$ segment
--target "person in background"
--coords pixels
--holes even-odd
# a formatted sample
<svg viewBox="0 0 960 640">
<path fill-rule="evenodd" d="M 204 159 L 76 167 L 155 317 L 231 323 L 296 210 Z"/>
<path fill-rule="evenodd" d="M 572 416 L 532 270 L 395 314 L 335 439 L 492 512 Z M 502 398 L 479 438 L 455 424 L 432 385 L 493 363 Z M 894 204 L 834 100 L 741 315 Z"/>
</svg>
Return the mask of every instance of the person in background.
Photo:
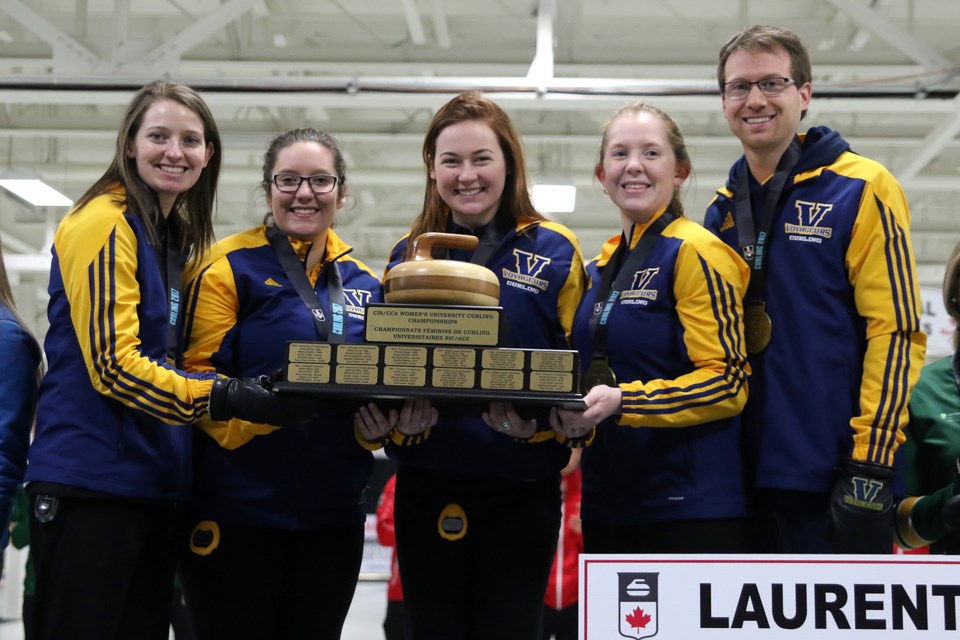
<svg viewBox="0 0 960 640">
<path fill-rule="evenodd" d="M 721 48 L 717 70 L 723 113 L 745 152 L 732 166 L 726 185 L 719 189 L 705 216 L 705 226 L 740 253 L 752 269 L 744 309 L 752 375 L 750 397 L 743 416 L 751 492 L 753 551 L 776 553 L 892 553 L 893 532 L 892 493 L 894 453 L 904 438 L 909 398 L 924 359 L 926 337 L 920 327 L 919 285 L 910 238 L 910 213 L 901 186 L 881 164 L 856 154 L 837 132 L 821 126 L 797 133 L 813 97 L 811 60 L 799 36 L 784 28 L 758 25 L 742 29 Z"/>
<path fill-rule="evenodd" d="M 555 436 L 546 421 L 523 417 L 510 404 L 493 402 L 485 410 L 476 406 L 446 407 L 436 428 L 392 423 L 374 406 L 360 408 L 358 419 L 395 427 L 386 453 L 398 462 L 395 504 L 396 543 L 409 629 L 416 640 L 483 638 L 538 640 L 541 632 L 544 595 L 560 522 L 559 473 L 570 457 L 562 436 Z M 427 182 L 423 207 L 407 236 L 401 239 L 390 254 L 388 269 L 412 254 L 411 242 L 425 232 L 446 232 L 480 237 L 477 250 L 449 250 L 449 259 L 473 262 L 491 268 L 501 281 L 500 300 L 509 336 L 500 346 L 523 348 L 567 349 L 574 312 L 585 285 L 580 245 L 569 229 L 546 219 L 532 207 L 521 141 L 506 112 L 477 91 L 456 95 L 435 113 L 422 146 Z"/>
<path fill-rule="evenodd" d="M 4 365 L 4 374 L 0 378 L 0 444 L 0 559 L 9 539 L 13 542 L 15 548 L 20 549 L 29 543 L 29 527 L 26 521 L 26 496 L 21 485 L 27 465 L 27 453 L 34 424 L 39 386 L 44 370 L 42 353 L 37 339 L 17 311 L 10 282 L 6 270 L 0 244 L 0 360 Z M 23 621 L 25 638 L 33 639 L 34 635 L 32 622 L 33 586 L 32 562 L 28 562 L 24 588 Z"/>
<path fill-rule="evenodd" d="M 71 638 L 168 638 L 176 537 L 183 502 L 191 495 L 191 424 L 208 413 L 220 419 L 237 416 L 255 419 L 297 411 L 296 405 L 276 396 L 262 381 L 219 378 L 213 372 L 187 373 L 181 368 L 182 270 L 188 257 L 200 257 L 211 242 L 213 206 L 222 153 L 220 135 L 208 107 L 193 89 L 171 81 L 155 81 L 137 91 L 124 113 L 110 166 L 59 224 L 54 239 L 45 348 L 49 366 L 40 388 L 35 437 L 31 445 L 26 476 L 31 503 L 31 544 L 36 571 L 36 620 L 38 637 L 44 640 Z"/>
<path fill-rule="evenodd" d="M 960 456 L 960 243 L 947 260 L 943 288 L 943 298 L 946 311 L 957 325 L 953 336 L 954 354 L 924 366 L 910 400 L 910 421 L 899 461 L 904 472 L 907 497 L 897 507 L 897 545 L 906 550 L 929 545 L 931 554 L 960 554 L 960 477 L 958 463 Z"/>
<path fill-rule="evenodd" d="M 39 384 L 43 374 L 43 358 L 37 339 L 17 311 L 12 290 L 0 247 L 0 354 L 4 367 L 4 375 L 0 377 L 0 467 L 0 556 L 9 539 L 9 523 L 19 487 L 23 480 L 27 464 L 27 454 L 36 413 Z"/>
<path fill-rule="evenodd" d="M 308 421 L 279 427 L 272 424 L 202 419 L 194 439 L 195 490 L 188 517 L 189 538 L 181 547 L 181 579 L 195 634 L 200 639 L 338 639 L 356 588 L 363 548 L 365 513 L 363 493 L 373 465 L 372 452 L 388 432 L 355 428 L 351 408 L 334 403 Z M 187 370 L 246 378 L 281 370 L 287 360 L 287 342 L 361 343 L 367 303 L 383 301 L 380 279 L 350 254 L 353 250 L 332 228 L 348 194 L 346 165 L 340 148 L 330 133 L 302 127 L 278 135 L 269 143 L 264 159 L 261 185 L 269 208 L 263 224 L 225 239 L 211 251 L 212 257 L 188 286 L 187 332 L 184 359 Z"/>
<path fill-rule="evenodd" d="M 579 466 L 582 449 L 572 449 L 570 460 L 561 473 L 562 514 L 556 553 L 551 570 L 544 603 L 543 640 L 576 640 L 578 636 L 578 626 L 579 554 L 583 552 L 582 526 L 580 517 L 581 497 L 581 472 Z"/>
<path fill-rule="evenodd" d="M 684 217 L 680 192 L 693 167 L 679 126 L 666 112 L 646 103 L 632 103 L 616 111 L 605 125 L 595 174 L 619 212 L 620 230 L 587 267 L 593 283 L 581 303 L 574 324 L 574 344 L 580 353 L 586 387 L 586 411 L 553 410 L 553 427 L 566 436 L 598 424 L 596 438 L 584 452 L 582 513 L 584 544 L 586 553 L 735 553 L 745 550 L 745 503 L 740 450 L 740 412 L 746 400 L 749 370 L 744 345 L 741 300 L 748 282 L 747 268 L 732 250 L 698 224 Z"/>
<path fill-rule="evenodd" d="M 387 587 L 387 608 L 383 625 L 385 640 L 404 640 L 407 636 L 405 628 L 406 624 L 401 583 L 397 558 L 394 519 L 394 510 L 396 474 L 392 474 L 388 480 L 378 501 L 376 512 L 376 530 L 379 543 L 383 546 L 391 548 L 391 569 Z"/>
</svg>

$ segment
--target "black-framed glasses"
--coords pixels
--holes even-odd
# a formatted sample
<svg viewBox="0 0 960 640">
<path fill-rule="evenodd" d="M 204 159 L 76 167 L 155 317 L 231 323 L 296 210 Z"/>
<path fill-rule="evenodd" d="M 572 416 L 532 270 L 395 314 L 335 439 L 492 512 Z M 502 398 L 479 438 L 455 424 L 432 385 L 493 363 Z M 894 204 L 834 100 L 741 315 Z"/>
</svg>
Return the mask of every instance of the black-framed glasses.
<svg viewBox="0 0 960 640">
<path fill-rule="evenodd" d="M 298 191 L 302 183 L 306 181 L 315 194 L 323 194 L 331 192 L 342 180 L 339 176 L 321 174 L 310 176 L 302 176 L 295 174 L 283 173 L 273 174 L 273 182 L 278 191 L 292 193 Z"/>
<path fill-rule="evenodd" d="M 724 93 L 727 98 L 734 99 L 741 99 L 746 98 L 749 94 L 752 86 L 756 85 L 763 94 L 768 97 L 774 97 L 783 93 L 787 87 L 796 83 L 793 79 L 785 77 L 768 77 L 757 81 L 751 82 L 743 80 L 729 82 L 724 84 Z"/>
</svg>

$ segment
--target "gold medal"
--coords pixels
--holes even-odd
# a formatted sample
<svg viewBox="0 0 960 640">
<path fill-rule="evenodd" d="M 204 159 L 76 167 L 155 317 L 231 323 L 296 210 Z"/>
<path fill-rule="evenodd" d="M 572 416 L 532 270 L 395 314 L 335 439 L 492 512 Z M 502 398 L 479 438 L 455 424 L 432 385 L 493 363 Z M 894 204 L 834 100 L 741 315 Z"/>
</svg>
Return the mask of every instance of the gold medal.
<svg viewBox="0 0 960 640">
<path fill-rule="evenodd" d="M 765 304 L 745 306 L 745 337 L 747 352 L 751 354 L 762 352 L 770 342 L 772 333 L 772 322 L 770 317 L 765 311 Z"/>
<path fill-rule="evenodd" d="M 586 393 L 595 386 L 604 385 L 613 387 L 617 386 L 616 376 L 610 367 L 607 359 L 598 359 L 592 361 L 582 380 L 583 393 Z"/>
</svg>

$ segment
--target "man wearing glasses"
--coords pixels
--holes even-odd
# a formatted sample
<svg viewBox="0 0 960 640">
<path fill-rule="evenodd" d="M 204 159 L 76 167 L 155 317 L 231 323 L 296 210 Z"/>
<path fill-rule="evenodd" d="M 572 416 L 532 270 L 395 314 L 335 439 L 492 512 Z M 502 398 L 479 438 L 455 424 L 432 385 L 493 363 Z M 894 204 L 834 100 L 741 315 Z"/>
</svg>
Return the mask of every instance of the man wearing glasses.
<svg viewBox="0 0 960 640">
<path fill-rule="evenodd" d="M 903 438 L 909 396 L 923 365 L 926 339 L 920 328 L 920 296 L 909 232 L 910 216 L 906 199 L 896 179 L 880 164 L 851 152 L 849 144 L 836 132 L 822 125 L 797 133 L 813 96 L 810 56 L 796 33 L 779 27 L 752 26 L 733 36 L 720 51 L 718 69 L 723 113 L 744 151 L 706 212 L 705 226 L 738 251 L 751 267 L 751 280 L 744 306 L 747 348 L 753 373 L 743 424 L 757 553 L 891 553 L 894 522 L 891 491 L 894 453 Z"/>
</svg>

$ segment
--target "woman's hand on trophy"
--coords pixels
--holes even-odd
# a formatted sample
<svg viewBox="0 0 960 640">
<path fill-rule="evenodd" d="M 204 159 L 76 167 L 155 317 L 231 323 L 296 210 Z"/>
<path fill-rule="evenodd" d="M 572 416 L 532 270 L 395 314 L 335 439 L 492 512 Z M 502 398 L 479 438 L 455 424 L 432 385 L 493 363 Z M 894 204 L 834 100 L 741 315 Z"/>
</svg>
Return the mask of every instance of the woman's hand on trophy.
<svg viewBox="0 0 960 640">
<path fill-rule="evenodd" d="M 403 407 L 399 411 L 395 408 L 391 408 L 384 413 L 377 404 L 373 403 L 360 406 L 355 416 L 355 424 L 362 437 L 371 442 L 376 442 L 386 437 L 395 429 L 407 436 L 419 435 L 438 422 L 438 411 L 431 404 L 428 399 L 405 400 Z"/>
<path fill-rule="evenodd" d="M 497 431 L 518 439 L 528 439 L 533 436 L 536 431 L 537 423 L 535 419 L 526 420 L 517 413 L 511 403 L 491 402 L 488 411 L 483 413 L 482 418 L 488 426 Z"/>
<path fill-rule="evenodd" d="M 589 434 L 595 426 L 612 415 L 619 414 L 622 398 L 622 393 L 619 387 L 612 387 L 604 385 L 596 385 L 584 396 L 585 410 L 581 411 L 566 409 L 552 409 L 550 419 L 552 428 L 560 434 L 567 438 L 580 438 Z"/>
<path fill-rule="evenodd" d="M 399 420 L 399 414 L 396 409 L 390 409 L 385 415 L 376 404 L 370 403 L 360 406 L 355 414 L 355 426 L 362 438 L 373 443 L 378 442 L 387 437 Z"/>
<path fill-rule="evenodd" d="M 405 400 L 404 407 L 400 410 L 396 427 L 401 433 L 407 436 L 418 435 L 437 424 L 439 417 L 437 409 L 426 399 Z"/>
</svg>

